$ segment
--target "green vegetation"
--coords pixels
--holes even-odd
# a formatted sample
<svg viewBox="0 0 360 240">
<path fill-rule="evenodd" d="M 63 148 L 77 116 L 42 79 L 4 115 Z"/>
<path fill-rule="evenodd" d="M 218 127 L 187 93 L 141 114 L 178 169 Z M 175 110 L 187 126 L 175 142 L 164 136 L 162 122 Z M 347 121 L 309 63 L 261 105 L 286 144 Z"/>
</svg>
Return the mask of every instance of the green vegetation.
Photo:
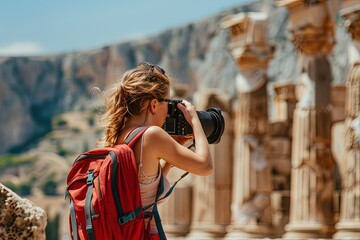
<svg viewBox="0 0 360 240">
<path fill-rule="evenodd" d="M 53 132 L 50 132 L 46 134 L 44 138 L 46 139 L 53 140 L 55 135 L 54 134 Z"/>
<path fill-rule="evenodd" d="M 0 169 L 4 169 L 10 167 L 16 167 L 21 165 L 28 164 L 34 161 L 35 161 L 35 156 L 18 155 L 14 154 L 3 154 L 5 155 L 0 155 Z M 5 187 L 6 186 L 16 193 L 21 196 L 24 196 L 31 195 L 32 191 L 32 187 L 30 182 L 20 183 L 16 184 L 10 181 L 4 183 Z"/>
<path fill-rule="evenodd" d="M 48 222 L 45 230 L 46 234 L 46 239 L 50 239 L 55 240 L 59 239 L 58 235 L 59 235 L 59 227 L 60 218 L 59 214 L 55 214 L 57 215 L 52 219 L 48 219 Z"/>
<path fill-rule="evenodd" d="M 60 116 L 56 117 L 54 117 L 52 123 L 53 121 L 53 129 L 62 129 L 66 128 L 68 124 L 67 121 Z"/>
<path fill-rule="evenodd" d="M 10 182 L 5 182 L 4 185 L 8 187 L 10 189 L 16 193 L 21 196 L 26 196 L 31 195 L 32 191 L 32 187 L 30 183 L 13 184 L 15 183 L 8 181 Z"/>
<path fill-rule="evenodd" d="M 71 128 L 71 132 L 77 134 L 75 133 L 79 133 L 82 131 L 78 128 Z"/>
<path fill-rule="evenodd" d="M 46 195 L 53 196 L 57 195 L 57 182 L 54 180 L 52 175 L 48 176 L 47 180 L 43 183 L 41 187 L 44 194 Z"/>
<path fill-rule="evenodd" d="M 103 134 L 103 130 L 101 129 L 97 129 L 95 133 L 96 136 L 101 137 Z"/>
<path fill-rule="evenodd" d="M 98 106 L 100 107 L 95 107 L 90 110 L 92 111 L 90 111 L 92 115 L 96 116 L 100 115 L 105 111 L 105 107 L 103 106 Z"/>
<path fill-rule="evenodd" d="M 45 180 L 41 185 L 40 187 L 42 191 L 45 195 L 52 196 L 56 196 L 57 194 L 57 188 L 58 184 L 56 180 L 55 179 L 55 175 L 54 173 L 50 173 L 45 179 Z"/>
<path fill-rule="evenodd" d="M 2 169 L 6 167 L 11 167 L 29 163 L 33 162 L 35 159 L 35 157 L 33 156 L 28 156 L 12 154 L 3 154 L 5 155 L 0 155 L 0 169 Z"/>
<path fill-rule="evenodd" d="M 57 146 L 57 152 L 60 156 L 65 157 L 66 157 L 72 154 L 70 151 L 64 148 L 59 144 Z"/>
<path fill-rule="evenodd" d="M 89 116 L 88 118 L 88 122 L 89 126 L 92 126 L 90 127 L 94 126 L 95 120 L 94 121 L 94 116 Z"/>
</svg>

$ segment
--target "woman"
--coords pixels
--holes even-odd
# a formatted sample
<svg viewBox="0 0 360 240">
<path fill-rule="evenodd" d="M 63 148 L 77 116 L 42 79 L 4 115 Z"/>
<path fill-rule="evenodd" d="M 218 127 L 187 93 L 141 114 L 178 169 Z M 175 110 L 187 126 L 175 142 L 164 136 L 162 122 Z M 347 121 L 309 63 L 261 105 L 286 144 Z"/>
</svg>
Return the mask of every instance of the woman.
<svg viewBox="0 0 360 240">
<path fill-rule="evenodd" d="M 172 166 L 174 166 L 194 174 L 204 176 L 212 174 L 213 170 L 213 166 L 207 140 L 194 106 L 184 100 L 176 106 L 183 112 L 184 116 L 193 128 L 193 137 L 196 142 L 196 148 L 195 152 L 192 151 L 180 144 L 186 141 L 184 137 L 175 139 L 162 129 L 162 126 L 165 121 L 168 110 L 168 99 L 170 96 L 170 91 L 171 79 L 160 66 L 142 62 L 139 66 L 124 73 L 122 80 L 113 87 L 105 99 L 105 106 L 106 110 L 101 120 L 105 122 L 105 135 L 103 141 L 103 146 L 111 146 L 124 143 L 126 137 L 135 129 L 142 126 L 149 126 L 143 135 L 141 140 L 134 145 L 133 149 L 138 166 L 138 176 L 143 207 L 147 206 L 155 201 L 157 191 L 161 176 L 164 176 L 165 194 L 169 188 L 169 184 L 165 177 Z M 157 229 L 155 224 L 152 220 L 150 234 L 157 234 Z M 160 165 L 160 160 L 164 160 L 166 164 Z"/>
</svg>

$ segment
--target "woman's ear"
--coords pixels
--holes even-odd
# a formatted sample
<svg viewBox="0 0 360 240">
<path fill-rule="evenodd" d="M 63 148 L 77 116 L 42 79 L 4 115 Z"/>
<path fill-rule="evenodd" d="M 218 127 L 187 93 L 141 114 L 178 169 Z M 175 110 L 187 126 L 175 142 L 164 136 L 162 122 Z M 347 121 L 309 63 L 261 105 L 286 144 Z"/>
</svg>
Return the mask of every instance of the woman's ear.
<svg viewBox="0 0 360 240">
<path fill-rule="evenodd" d="M 150 112 L 154 115 L 156 111 L 157 105 L 158 100 L 156 99 L 152 99 L 149 104 Z"/>
</svg>

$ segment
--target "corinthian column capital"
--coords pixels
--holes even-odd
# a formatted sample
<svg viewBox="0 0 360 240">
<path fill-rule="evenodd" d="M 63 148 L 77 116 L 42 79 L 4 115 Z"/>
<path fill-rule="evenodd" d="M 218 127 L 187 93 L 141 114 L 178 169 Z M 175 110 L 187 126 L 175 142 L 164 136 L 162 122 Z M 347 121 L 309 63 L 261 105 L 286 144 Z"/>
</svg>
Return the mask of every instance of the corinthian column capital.
<svg viewBox="0 0 360 240">
<path fill-rule="evenodd" d="M 292 41 L 301 53 L 308 55 L 325 55 L 330 53 L 335 43 L 335 39 L 334 35 L 336 20 L 336 16 L 338 9 L 339 1 L 335 0 L 276 0 L 275 2 L 279 7 L 288 7 L 290 18 L 290 31 L 292 34 Z"/>
<path fill-rule="evenodd" d="M 356 0 L 343 0 L 342 5 L 342 11 L 341 9 L 340 14 L 345 20 L 345 26 L 347 27 L 348 31 L 353 39 L 353 40 L 360 41 L 360 2 Z"/>
<path fill-rule="evenodd" d="M 229 49 L 240 70 L 252 68 L 266 68 L 273 56 L 274 48 L 268 41 L 268 15 L 262 12 L 250 12 L 246 13 L 241 13 L 225 17 L 222 21 L 221 27 L 228 28 L 230 33 L 230 40 Z"/>
</svg>

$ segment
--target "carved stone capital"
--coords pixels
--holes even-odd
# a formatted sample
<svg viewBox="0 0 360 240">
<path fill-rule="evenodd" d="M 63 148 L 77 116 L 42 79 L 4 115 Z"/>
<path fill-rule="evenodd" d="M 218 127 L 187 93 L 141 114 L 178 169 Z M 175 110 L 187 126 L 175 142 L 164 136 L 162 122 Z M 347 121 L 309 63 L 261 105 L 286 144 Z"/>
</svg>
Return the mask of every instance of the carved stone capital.
<svg viewBox="0 0 360 240">
<path fill-rule="evenodd" d="M 275 98 L 279 101 L 293 102 L 296 101 L 295 90 L 296 85 L 292 83 L 277 83 L 275 84 L 274 85 L 274 91 L 276 95 Z"/>
<path fill-rule="evenodd" d="M 329 54 L 332 50 L 332 49 L 335 44 L 335 40 L 333 36 L 333 24 L 328 25 L 323 27 L 316 27 L 312 25 L 308 25 L 304 28 L 292 31 L 292 41 L 299 51 L 305 54 L 310 55 L 315 55 L 319 54 L 324 55 Z"/>
<path fill-rule="evenodd" d="M 239 69 L 250 68 L 266 68 L 268 63 L 273 56 L 274 46 L 268 43 L 268 31 L 267 27 L 268 23 L 268 17 L 266 14 L 257 12 L 251 12 L 249 13 L 241 13 L 225 17 L 222 22 L 221 26 L 224 28 L 228 28 L 230 33 L 230 41 L 229 48 L 233 57 L 237 64 Z"/>
<path fill-rule="evenodd" d="M 273 53 L 275 49 L 273 46 L 267 46 L 264 48 L 260 49 L 250 45 L 246 45 L 241 47 L 233 47 L 230 43 L 231 53 L 235 61 L 239 70 L 247 69 L 262 68 L 266 69 L 270 61 L 273 57 Z"/>
<path fill-rule="evenodd" d="M 335 42 L 334 32 L 336 20 L 336 16 L 339 4 L 338 1 L 324 0 L 276 0 L 275 3 L 279 6 L 288 8 L 290 16 L 290 27 L 292 35 L 292 40 L 295 45 L 302 53 L 310 55 L 327 54 L 331 52 Z"/>
<path fill-rule="evenodd" d="M 351 0 L 344 0 L 342 11 L 341 9 L 340 14 L 345 20 L 345 26 L 347 27 L 348 31 L 354 40 L 356 40 L 360 41 L 360 2 Z"/>
</svg>

